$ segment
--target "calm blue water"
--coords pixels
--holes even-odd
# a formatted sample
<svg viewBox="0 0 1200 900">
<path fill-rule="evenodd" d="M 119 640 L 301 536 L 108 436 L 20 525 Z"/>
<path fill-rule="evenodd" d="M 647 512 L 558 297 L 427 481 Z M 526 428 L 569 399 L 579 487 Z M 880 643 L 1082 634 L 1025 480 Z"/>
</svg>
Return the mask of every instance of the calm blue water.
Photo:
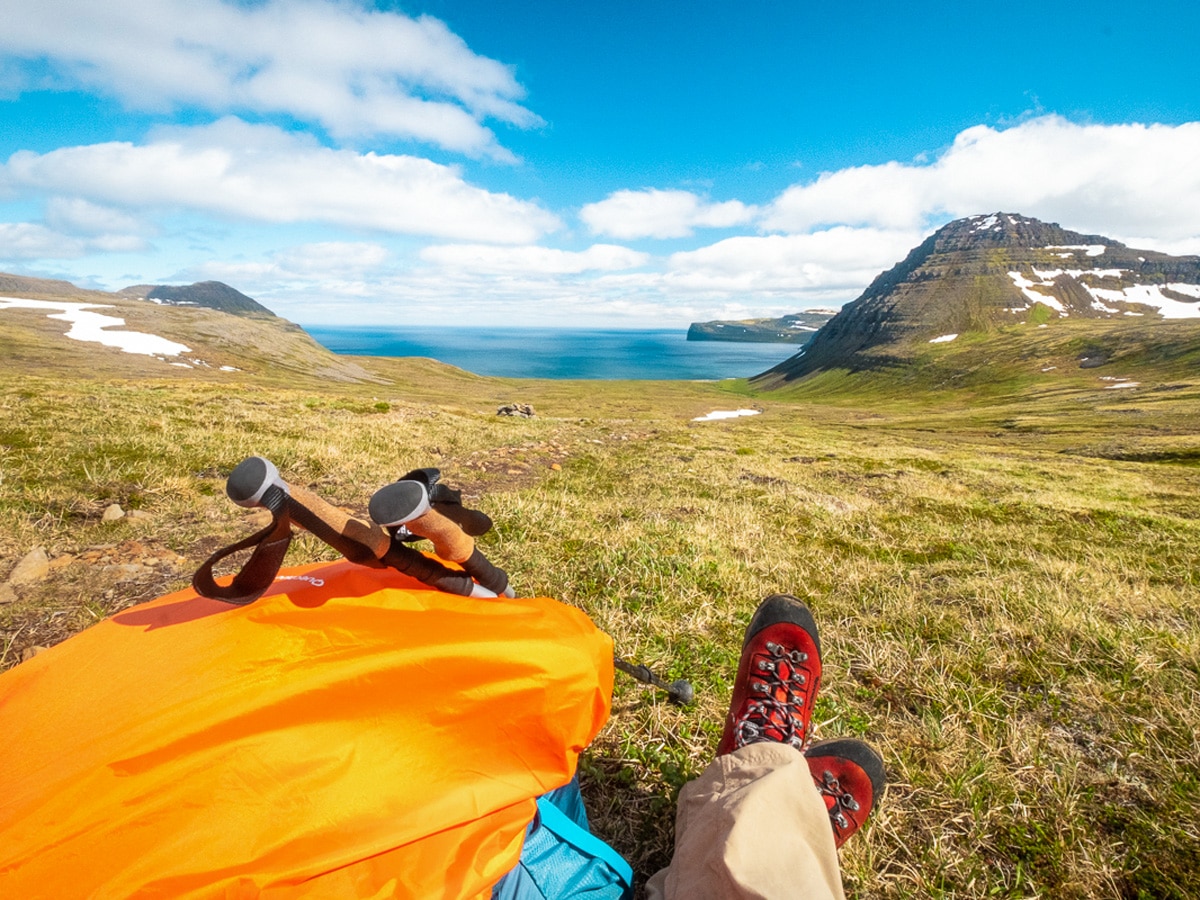
<svg viewBox="0 0 1200 900">
<path fill-rule="evenodd" d="M 336 353 L 375 356 L 433 358 L 480 375 L 516 378 L 697 380 L 747 377 L 764 371 L 799 351 L 799 345 L 687 342 L 684 330 L 581 330 L 540 328 L 364 327 L 306 326 L 306 330 L 319 342 Z"/>
</svg>

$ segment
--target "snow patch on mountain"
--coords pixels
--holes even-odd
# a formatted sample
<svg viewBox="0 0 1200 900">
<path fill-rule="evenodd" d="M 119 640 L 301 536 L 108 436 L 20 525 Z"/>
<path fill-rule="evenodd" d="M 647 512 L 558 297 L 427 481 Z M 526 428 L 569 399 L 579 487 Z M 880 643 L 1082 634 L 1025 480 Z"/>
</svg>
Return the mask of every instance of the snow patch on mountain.
<svg viewBox="0 0 1200 900">
<path fill-rule="evenodd" d="M 1163 290 L 1200 300 L 1200 285 L 1184 283 L 1171 283 L 1164 285 L 1136 285 L 1120 288 L 1103 288 L 1094 286 L 1082 280 L 1085 275 L 1100 279 L 1124 277 L 1128 270 L 1117 269 L 1063 270 L 1041 270 L 1032 267 L 1032 272 L 1041 281 L 1033 281 L 1017 271 L 1007 272 L 1014 283 L 1032 303 L 1042 303 L 1067 316 L 1067 311 L 1059 300 L 1035 289 L 1039 287 L 1053 287 L 1055 278 L 1065 275 L 1077 281 L 1093 298 L 1092 308 L 1113 315 L 1138 316 L 1142 313 L 1119 310 L 1107 304 L 1119 302 L 1143 305 L 1157 309 L 1164 319 L 1200 318 L 1200 302 L 1185 301 L 1164 295 Z M 1018 307 L 1005 310 L 1013 313 L 1026 311 L 1029 307 Z"/>
<path fill-rule="evenodd" d="M 0 297 L 0 309 L 13 309 L 20 308 L 46 311 L 48 318 L 69 322 L 71 326 L 65 336 L 74 340 L 97 343 L 117 348 L 128 353 L 164 357 L 190 352 L 190 348 L 156 335 L 126 330 L 117 331 L 112 329 L 126 325 L 123 318 L 105 315 L 90 311 L 97 308 L 112 308 L 105 304 L 94 304 L 42 301 L 19 298 Z"/>
<path fill-rule="evenodd" d="M 1035 286 L 1053 286 L 1053 281 L 1047 281 L 1035 282 L 1027 278 L 1021 273 L 1017 271 L 1009 271 L 1008 274 L 1015 284 L 1032 303 L 1041 303 L 1054 309 L 1065 315 L 1067 311 L 1061 302 L 1055 297 L 1034 290 Z M 1007 311 L 1016 312 L 1025 311 L 1028 307 L 1023 308 L 1012 308 Z"/>
<path fill-rule="evenodd" d="M 1095 288 L 1084 283 L 1083 287 L 1094 297 L 1094 306 L 1112 312 L 1116 311 L 1103 306 L 1103 302 L 1122 302 L 1140 304 L 1157 308 L 1164 319 L 1200 318 L 1200 302 L 1190 302 L 1177 300 L 1162 294 L 1163 285 L 1136 285 L 1121 289 Z M 1180 284 L 1169 284 L 1164 287 L 1170 291 L 1188 296 L 1193 296 L 1200 300 L 1200 285 Z"/>
<path fill-rule="evenodd" d="M 1049 284 L 1057 277 L 1065 274 L 1077 280 L 1083 276 L 1088 275 L 1099 278 L 1121 278 L 1127 270 L 1117 268 L 1111 269 L 1093 269 L 1087 270 L 1069 269 L 1040 270 L 1035 267 L 1031 267 L 1034 274 L 1043 279 L 1043 284 Z"/>
</svg>

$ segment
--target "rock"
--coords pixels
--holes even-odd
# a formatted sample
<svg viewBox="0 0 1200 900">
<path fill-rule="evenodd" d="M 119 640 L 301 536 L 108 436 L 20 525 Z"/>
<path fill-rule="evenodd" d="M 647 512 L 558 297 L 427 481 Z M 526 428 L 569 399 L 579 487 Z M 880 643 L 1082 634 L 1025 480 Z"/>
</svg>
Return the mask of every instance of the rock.
<svg viewBox="0 0 1200 900">
<path fill-rule="evenodd" d="M 113 522 L 125 517 L 125 513 L 119 504 L 114 503 L 106 508 L 101 517 L 103 522 Z"/>
<path fill-rule="evenodd" d="M 528 404 L 513 403 L 511 404 L 506 404 L 498 408 L 496 414 L 499 416 L 509 416 L 527 418 L 535 417 L 535 413 L 532 405 Z"/>
<path fill-rule="evenodd" d="M 115 576 L 118 582 L 129 581 L 154 573 L 152 569 L 143 565 L 129 563 L 131 564 L 115 564 L 105 565 L 101 570 L 105 575 Z"/>
<path fill-rule="evenodd" d="M 22 652 L 21 657 L 21 662 L 25 662 L 49 648 L 38 645 L 25 648 Z"/>
<path fill-rule="evenodd" d="M 36 547 L 17 563 L 9 577 L 9 584 L 16 586 L 26 585 L 35 583 L 45 578 L 49 570 L 49 560 L 44 547 Z"/>
<path fill-rule="evenodd" d="M 15 602 L 19 599 L 14 589 L 8 584 L 0 584 L 0 605 L 9 604 Z"/>
</svg>

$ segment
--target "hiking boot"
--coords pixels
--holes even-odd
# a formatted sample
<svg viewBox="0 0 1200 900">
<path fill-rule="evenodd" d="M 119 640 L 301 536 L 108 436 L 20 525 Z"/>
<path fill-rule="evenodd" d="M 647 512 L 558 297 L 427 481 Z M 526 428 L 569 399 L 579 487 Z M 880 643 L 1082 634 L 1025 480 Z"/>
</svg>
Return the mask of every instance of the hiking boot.
<svg viewBox="0 0 1200 900">
<path fill-rule="evenodd" d="M 723 755 L 748 744 L 764 741 L 786 743 L 802 751 L 809 738 L 812 713 L 821 673 L 820 646 L 817 629 L 811 613 L 805 604 L 792 596 L 777 594 L 766 598 L 759 606 L 747 629 L 729 711 L 717 753 Z"/>
<path fill-rule="evenodd" d="M 885 785 L 884 765 L 880 756 L 869 745 L 854 739 L 835 739 L 811 745 L 804 753 L 814 782 L 826 805 L 835 841 L 838 848 L 862 826 L 876 805 Z"/>
</svg>

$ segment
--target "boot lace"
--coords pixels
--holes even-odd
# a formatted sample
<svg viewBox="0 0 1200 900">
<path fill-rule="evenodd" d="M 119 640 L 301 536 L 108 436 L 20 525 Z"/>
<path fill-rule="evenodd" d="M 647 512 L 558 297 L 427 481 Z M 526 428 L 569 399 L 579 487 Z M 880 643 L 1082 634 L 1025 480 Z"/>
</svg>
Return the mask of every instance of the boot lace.
<svg viewBox="0 0 1200 900">
<path fill-rule="evenodd" d="M 831 771 L 825 769 L 819 781 L 813 780 L 826 804 L 830 819 L 837 831 L 843 831 L 851 827 L 852 821 L 845 813 L 860 811 L 860 805 L 851 792 L 842 789 L 838 779 Z"/>
<path fill-rule="evenodd" d="M 798 667 L 808 661 L 808 654 L 798 650 L 789 651 L 778 643 L 766 642 L 767 655 L 758 657 L 750 674 L 750 690 L 756 697 L 747 703 L 742 714 L 735 722 L 735 739 L 737 747 L 764 740 L 777 741 L 802 750 L 807 736 L 800 712 L 807 700 L 811 687 L 807 674 Z"/>
</svg>

